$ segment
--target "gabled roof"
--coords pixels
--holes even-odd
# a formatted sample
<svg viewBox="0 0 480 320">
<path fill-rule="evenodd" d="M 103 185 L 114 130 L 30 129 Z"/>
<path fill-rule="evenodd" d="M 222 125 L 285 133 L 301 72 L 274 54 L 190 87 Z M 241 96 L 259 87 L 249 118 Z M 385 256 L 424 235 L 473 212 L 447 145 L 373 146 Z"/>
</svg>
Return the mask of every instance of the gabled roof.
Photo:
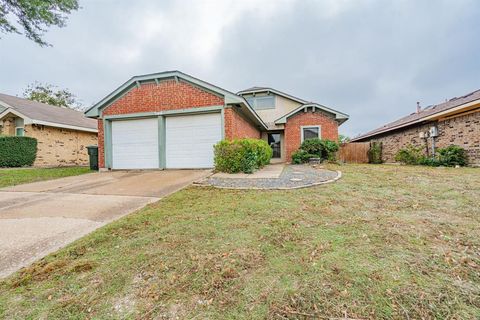
<svg viewBox="0 0 480 320">
<path fill-rule="evenodd" d="M 177 70 L 136 76 L 131 78 L 100 101 L 86 111 L 85 114 L 88 117 L 99 117 L 101 110 L 109 105 L 116 100 L 121 97 L 134 87 L 139 85 L 143 82 L 149 82 L 162 80 L 171 78 L 176 80 L 180 79 L 202 88 L 213 93 L 224 97 L 226 104 L 233 104 L 240 105 L 241 109 L 245 111 L 254 122 L 266 129 L 268 127 L 242 96 L 237 95 L 229 91 L 199 79 L 184 73 Z"/>
<path fill-rule="evenodd" d="M 370 137 L 412 125 L 418 123 L 436 118 L 436 117 L 456 110 L 457 108 L 468 107 L 472 104 L 480 104 L 480 89 L 460 97 L 453 98 L 443 103 L 430 106 L 418 112 L 410 114 L 395 121 L 388 123 L 383 126 L 364 134 L 354 138 L 351 141 L 361 140 Z"/>
<path fill-rule="evenodd" d="M 59 107 L 46 104 L 0 93 L 0 118 L 9 113 L 12 113 L 20 117 L 24 118 L 26 124 L 37 124 L 89 132 L 97 132 L 97 122 L 84 116 L 82 112 L 77 111 L 67 108 Z"/>
<path fill-rule="evenodd" d="M 299 112 L 304 111 L 305 111 L 309 108 L 317 109 L 330 113 L 334 115 L 336 120 L 341 124 L 349 119 L 348 115 L 337 111 L 316 103 L 308 103 L 306 104 L 302 104 L 302 105 L 281 117 L 273 122 L 276 124 L 282 124 L 286 123 L 288 118 L 294 115 Z"/>
<path fill-rule="evenodd" d="M 250 94 L 257 93 L 270 92 L 275 93 L 275 94 L 286 98 L 300 103 L 303 104 L 309 103 L 309 101 L 296 97 L 281 91 L 268 87 L 259 87 L 255 86 L 250 88 L 242 90 L 237 93 L 239 95 Z"/>
<path fill-rule="evenodd" d="M 282 124 L 286 123 L 287 119 L 302 110 L 309 107 L 316 108 L 325 111 L 334 115 L 336 119 L 340 124 L 348 120 L 349 116 L 346 114 L 325 106 L 317 103 L 308 101 L 291 95 L 275 89 L 268 87 L 259 87 L 256 86 L 240 91 L 236 94 L 242 95 L 258 93 L 269 92 L 273 93 L 299 103 L 301 104 L 299 107 L 284 115 L 278 119 L 273 123 L 278 124 Z"/>
</svg>

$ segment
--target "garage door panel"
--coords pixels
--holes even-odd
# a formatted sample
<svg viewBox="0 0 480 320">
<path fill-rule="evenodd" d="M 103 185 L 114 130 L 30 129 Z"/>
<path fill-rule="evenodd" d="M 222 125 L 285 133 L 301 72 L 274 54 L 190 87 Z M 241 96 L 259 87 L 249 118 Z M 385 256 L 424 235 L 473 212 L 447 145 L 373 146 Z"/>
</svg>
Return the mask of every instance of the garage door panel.
<svg viewBox="0 0 480 320">
<path fill-rule="evenodd" d="M 148 119 L 126 120 L 112 122 L 112 167 L 115 169 L 144 169 L 159 168 L 158 131 L 158 118 Z"/>
<path fill-rule="evenodd" d="M 170 117 L 166 118 L 166 164 L 167 168 L 209 168 L 213 167 L 213 146 L 222 139 L 221 116 L 220 112 L 212 114 L 192 115 L 186 116 Z"/>
</svg>

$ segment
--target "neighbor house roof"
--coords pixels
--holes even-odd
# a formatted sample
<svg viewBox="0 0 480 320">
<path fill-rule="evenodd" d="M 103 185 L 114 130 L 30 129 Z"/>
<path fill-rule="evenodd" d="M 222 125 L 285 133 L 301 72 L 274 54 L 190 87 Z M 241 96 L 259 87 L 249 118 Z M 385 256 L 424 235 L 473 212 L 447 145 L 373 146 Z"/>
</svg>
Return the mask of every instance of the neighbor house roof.
<svg viewBox="0 0 480 320">
<path fill-rule="evenodd" d="M 381 127 L 359 136 L 351 140 L 352 141 L 360 140 L 402 128 L 425 121 L 432 120 L 457 112 L 466 108 L 477 107 L 480 102 L 480 90 L 478 90 L 462 96 L 453 98 L 443 103 L 430 106 L 418 112 L 413 113 L 397 120 L 389 123 Z"/>
<path fill-rule="evenodd" d="M 239 95 L 269 92 L 273 93 L 299 103 L 301 104 L 300 106 L 276 120 L 275 120 L 274 124 L 282 124 L 286 123 L 287 119 L 300 111 L 310 108 L 319 109 L 335 115 L 336 120 L 340 122 L 340 124 L 348 120 L 349 116 L 346 114 L 325 106 L 317 103 L 308 101 L 291 95 L 275 89 L 268 87 L 259 87 L 255 86 L 238 92 Z"/>
<path fill-rule="evenodd" d="M 144 82 L 149 82 L 167 79 L 182 79 L 182 80 L 207 90 L 215 94 L 223 96 L 226 104 L 233 104 L 238 105 L 253 122 L 266 129 L 267 125 L 263 121 L 243 97 L 224 89 L 194 77 L 179 71 L 176 70 L 157 73 L 135 76 L 131 78 L 96 104 L 86 111 L 85 114 L 88 117 L 99 117 L 102 109 L 106 107 L 124 95 L 134 87 L 139 85 Z"/>
<path fill-rule="evenodd" d="M 9 113 L 12 113 L 25 119 L 25 124 L 36 124 L 63 128 L 91 132 L 97 132 L 97 121 L 88 118 L 81 112 L 67 108 L 54 106 L 13 96 L 0 93 L 0 118 L 1 118 Z"/>
</svg>

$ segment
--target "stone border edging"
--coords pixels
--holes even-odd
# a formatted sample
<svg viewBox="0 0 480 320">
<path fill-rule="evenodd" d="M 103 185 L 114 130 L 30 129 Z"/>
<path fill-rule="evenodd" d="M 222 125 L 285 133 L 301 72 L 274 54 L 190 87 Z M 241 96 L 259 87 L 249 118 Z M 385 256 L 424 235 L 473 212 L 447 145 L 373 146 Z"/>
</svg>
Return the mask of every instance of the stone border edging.
<svg viewBox="0 0 480 320">
<path fill-rule="evenodd" d="M 336 170 L 337 175 L 335 178 L 328 180 L 299 186 L 289 187 L 276 187 L 270 188 L 248 187 L 231 187 L 217 186 L 209 184 L 203 184 L 200 182 L 195 182 L 192 184 L 193 186 L 204 187 L 211 187 L 219 189 L 242 190 L 290 190 L 299 189 L 316 186 L 335 182 L 341 178 L 342 176 L 342 172 L 338 170 Z"/>
</svg>

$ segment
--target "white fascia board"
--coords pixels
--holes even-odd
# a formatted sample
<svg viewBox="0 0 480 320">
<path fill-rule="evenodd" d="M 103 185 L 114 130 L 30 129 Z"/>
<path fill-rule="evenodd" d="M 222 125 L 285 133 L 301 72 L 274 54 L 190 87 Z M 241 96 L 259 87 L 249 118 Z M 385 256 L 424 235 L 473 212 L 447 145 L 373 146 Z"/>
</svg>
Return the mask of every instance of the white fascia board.
<svg viewBox="0 0 480 320">
<path fill-rule="evenodd" d="M 265 130 L 268 130 L 268 126 L 265 123 L 255 111 L 248 103 L 243 97 L 237 96 L 240 100 L 239 102 L 229 103 L 232 104 L 241 104 L 245 106 L 248 110 L 254 117 L 262 126 Z"/>
<path fill-rule="evenodd" d="M 60 128 L 69 129 L 73 130 L 89 132 L 98 133 L 98 129 L 88 128 L 77 126 L 70 125 L 57 123 L 53 122 L 37 120 L 31 120 L 32 122 L 28 124 L 35 124 L 48 126 Z"/>
<path fill-rule="evenodd" d="M 279 91 L 272 88 L 266 88 L 264 89 L 259 89 L 243 91 L 238 92 L 239 95 L 255 93 L 270 92 L 274 93 L 275 94 L 286 98 L 293 101 L 303 104 L 307 103 L 307 101 L 290 95 Z"/>
<path fill-rule="evenodd" d="M 276 120 L 273 122 L 276 124 L 285 124 L 288 118 L 293 115 L 305 108 L 312 107 L 334 114 L 336 119 L 339 120 L 345 120 L 350 119 L 348 115 L 337 111 L 319 104 L 304 104 Z"/>
<path fill-rule="evenodd" d="M 480 104 L 480 99 L 479 99 L 460 105 L 456 107 L 437 113 L 431 115 L 424 118 L 421 119 L 423 120 L 428 120 L 432 119 L 437 118 L 440 116 L 447 115 L 453 112 L 456 112 L 466 108 Z"/>
<path fill-rule="evenodd" d="M 32 123 L 32 119 L 29 118 L 24 115 L 18 111 L 10 107 L 6 107 L 8 108 L 1 113 L 0 114 L 0 119 L 7 115 L 8 114 L 13 114 L 23 119 L 24 120 L 24 124 L 30 124 Z"/>
<path fill-rule="evenodd" d="M 110 102 L 121 95 L 132 86 L 145 81 L 153 81 L 158 82 L 158 80 L 169 78 L 182 79 L 193 84 L 206 89 L 221 96 L 224 96 L 225 102 L 228 104 L 239 103 L 243 102 L 243 98 L 231 92 L 211 84 L 178 71 L 169 71 L 165 72 L 157 73 L 138 76 L 134 76 L 86 111 L 85 114 L 88 117 L 100 117 L 100 110 L 107 106 Z"/>
</svg>

